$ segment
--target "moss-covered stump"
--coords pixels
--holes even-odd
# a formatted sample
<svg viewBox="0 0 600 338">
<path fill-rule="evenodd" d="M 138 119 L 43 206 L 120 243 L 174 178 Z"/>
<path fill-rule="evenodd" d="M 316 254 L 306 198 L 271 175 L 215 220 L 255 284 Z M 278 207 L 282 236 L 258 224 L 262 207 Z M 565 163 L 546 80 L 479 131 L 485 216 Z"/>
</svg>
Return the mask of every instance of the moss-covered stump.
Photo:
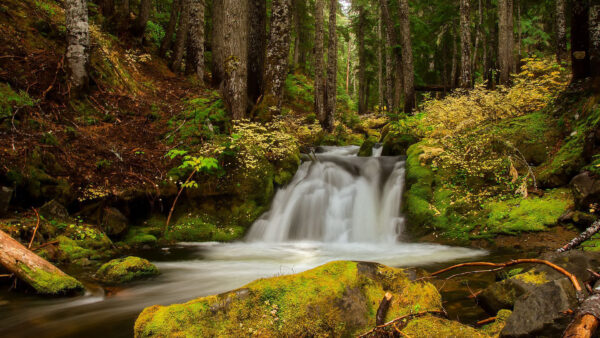
<svg viewBox="0 0 600 338">
<path fill-rule="evenodd" d="M 376 263 L 336 261 L 299 274 L 257 280 L 239 289 L 219 295 L 200 298 L 187 303 L 168 306 L 153 306 L 145 309 L 135 322 L 135 337 L 153 336 L 158 337 L 181 336 L 209 337 L 226 336 L 245 336 L 253 334 L 264 336 L 331 336 L 335 337 L 357 335 L 374 327 L 376 311 L 385 292 L 391 292 L 393 297 L 386 319 L 388 320 L 417 311 L 441 310 L 441 297 L 433 285 L 426 282 L 411 282 L 403 270 L 384 266 Z M 433 319 L 428 317 L 414 319 L 407 329 L 414 336 L 424 335 L 445 337 L 447 332 L 445 328 L 450 321 Z M 458 336 L 475 336 L 474 330 L 453 322 L 451 326 Z"/>
<path fill-rule="evenodd" d="M 159 274 L 158 268 L 147 260 L 137 257 L 130 256 L 130 257 L 123 258 L 112 260 L 100 267 L 96 274 L 96 278 L 102 282 L 108 284 L 121 284 L 157 275 Z"/>
</svg>

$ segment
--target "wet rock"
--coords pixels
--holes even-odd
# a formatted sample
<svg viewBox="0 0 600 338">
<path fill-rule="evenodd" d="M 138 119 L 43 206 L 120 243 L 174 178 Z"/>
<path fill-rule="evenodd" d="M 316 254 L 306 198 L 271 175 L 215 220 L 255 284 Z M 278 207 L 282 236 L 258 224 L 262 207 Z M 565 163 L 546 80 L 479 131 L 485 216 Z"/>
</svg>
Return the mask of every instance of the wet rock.
<svg viewBox="0 0 600 338">
<path fill-rule="evenodd" d="M 570 183 L 573 194 L 575 199 L 576 205 L 579 209 L 583 209 L 588 208 L 590 204 L 600 202 L 600 178 L 593 177 L 589 172 L 583 172 L 572 179 Z"/>
<path fill-rule="evenodd" d="M 153 306 L 145 309 L 135 323 L 135 337 L 158 336 L 245 336 L 251 335 L 266 336 L 355 336 L 374 327 L 376 310 L 385 292 L 391 292 L 393 296 L 386 321 L 411 312 L 417 307 L 422 311 L 441 309 L 441 298 L 434 286 L 426 282 L 410 282 L 402 269 L 392 268 L 375 263 L 339 261 L 329 263 L 311 270 L 297 274 L 257 280 L 237 290 L 218 295 L 199 298 L 186 303 L 167 306 Z M 451 335 L 463 337 L 481 336 L 475 329 L 456 322 L 431 316 L 412 319 L 403 332 L 410 336 L 447 337 Z"/>
<path fill-rule="evenodd" d="M 359 157 L 368 157 L 372 156 L 373 150 L 374 144 L 375 146 L 375 141 L 371 139 L 366 139 L 361 146 L 359 151 L 358 154 Z"/>
<path fill-rule="evenodd" d="M 129 223 L 127 218 L 117 209 L 113 207 L 109 207 L 104 209 L 102 221 L 102 227 L 105 233 L 110 236 L 114 236 L 122 234 L 127 228 Z"/>
<path fill-rule="evenodd" d="M 66 219 L 70 216 L 66 208 L 56 200 L 51 200 L 43 205 L 39 210 L 40 215 L 41 215 L 47 219 Z"/>
<path fill-rule="evenodd" d="M 123 258 L 112 260 L 100 267 L 96 273 L 96 278 L 104 283 L 116 285 L 154 276 L 159 274 L 158 268 L 147 260 L 137 257 L 130 256 L 130 257 Z"/>
<path fill-rule="evenodd" d="M 407 155 L 407 149 L 413 144 L 417 143 L 418 139 L 412 135 L 406 134 L 402 134 L 388 133 L 383 140 L 383 145 L 382 156 L 388 156 Z"/>
<path fill-rule="evenodd" d="M 582 231 L 586 229 L 590 226 L 597 220 L 597 217 L 592 214 L 587 213 L 580 211 L 569 211 L 560 217 L 558 221 L 562 223 L 572 224 Z"/>
<path fill-rule="evenodd" d="M 536 285 L 521 280 L 517 278 L 511 278 L 495 283 L 486 288 L 477 298 L 478 302 L 490 315 L 494 315 L 499 311 L 503 309 L 512 309 L 517 299 L 523 295 L 535 289 Z"/>
<path fill-rule="evenodd" d="M 7 213 L 14 190 L 8 187 L 0 187 L 0 215 L 3 215 Z"/>
</svg>

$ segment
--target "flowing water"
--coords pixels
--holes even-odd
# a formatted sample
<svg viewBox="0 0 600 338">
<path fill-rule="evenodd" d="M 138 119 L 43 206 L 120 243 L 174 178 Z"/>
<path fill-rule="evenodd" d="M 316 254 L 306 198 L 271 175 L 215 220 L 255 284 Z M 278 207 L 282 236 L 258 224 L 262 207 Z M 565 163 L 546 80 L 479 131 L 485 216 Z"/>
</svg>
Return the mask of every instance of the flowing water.
<svg viewBox="0 0 600 338">
<path fill-rule="evenodd" d="M 64 299 L 47 299 L 16 294 L 0 293 L 0 336 L 5 337 L 131 337 L 134 319 L 144 307 L 156 304 L 165 305 L 182 302 L 201 296 L 219 293 L 239 287 L 258 278 L 300 272 L 333 260 L 353 260 L 374 261 L 393 266 L 421 266 L 485 255 L 483 251 L 432 244 L 402 242 L 404 219 L 401 213 L 401 207 L 405 171 L 403 157 L 381 157 L 381 147 L 375 147 L 372 158 L 357 157 L 358 147 L 323 147 L 300 166 L 292 182 L 277 192 L 270 211 L 257 220 L 250 230 L 245 241 L 227 244 L 217 243 L 183 243 L 143 254 L 157 265 L 162 274 L 156 278 L 130 285 L 124 288 L 106 291 L 90 284 L 86 296 Z"/>
</svg>

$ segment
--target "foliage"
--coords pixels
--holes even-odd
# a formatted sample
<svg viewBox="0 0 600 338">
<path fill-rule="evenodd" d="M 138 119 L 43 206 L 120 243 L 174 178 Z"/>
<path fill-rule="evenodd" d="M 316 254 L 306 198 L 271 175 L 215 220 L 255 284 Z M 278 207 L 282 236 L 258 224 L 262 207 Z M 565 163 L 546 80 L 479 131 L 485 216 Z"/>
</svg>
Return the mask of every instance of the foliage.
<svg viewBox="0 0 600 338">
<path fill-rule="evenodd" d="M 200 143 L 205 140 L 211 140 L 218 135 L 229 130 L 229 123 L 227 120 L 227 115 L 223 101 L 217 91 L 211 91 L 207 95 L 189 99 L 184 101 L 185 108 L 181 113 L 175 116 L 169 121 L 169 125 L 174 131 L 167 136 L 167 141 L 171 143 L 175 141 L 175 136 L 185 140 L 187 145 L 195 145 Z"/>
<path fill-rule="evenodd" d="M 146 34 L 155 46 L 159 47 L 161 43 L 165 36 L 165 31 L 163 27 L 159 24 L 156 23 L 152 21 L 148 21 L 147 23 L 146 30 Z"/>
<path fill-rule="evenodd" d="M 17 92 L 13 90 L 9 84 L 0 83 L 0 122 L 5 119 L 12 117 L 15 110 L 20 109 L 27 107 L 31 107 L 37 104 L 37 101 L 30 97 L 26 92 L 22 91 Z"/>
</svg>

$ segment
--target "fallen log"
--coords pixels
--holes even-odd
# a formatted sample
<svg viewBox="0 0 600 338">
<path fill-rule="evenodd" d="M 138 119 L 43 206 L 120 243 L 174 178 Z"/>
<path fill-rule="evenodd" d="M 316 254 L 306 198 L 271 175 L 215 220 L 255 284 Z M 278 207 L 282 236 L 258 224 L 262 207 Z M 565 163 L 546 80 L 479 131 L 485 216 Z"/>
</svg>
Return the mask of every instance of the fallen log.
<svg viewBox="0 0 600 338">
<path fill-rule="evenodd" d="M 563 337 L 566 338 L 584 338 L 593 337 L 600 323 L 600 294 L 596 293 L 585 299 L 581 305 L 573 321 L 569 325 L 565 331 Z"/>
<path fill-rule="evenodd" d="M 574 238 L 567 244 L 556 251 L 558 253 L 562 253 L 577 247 L 584 242 L 590 238 L 600 230 L 600 220 L 595 222 L 583 232 L 579 235 Z"/>
<path fill-rule="evenodd" d="M 68 275 L 50 263 L 29 250 L 24 246 L 4 232 L 0 231 L 0 264 L 2 266 L 21 280 L 35 289 L 39 294 L 50 295 L 63 295 L 72 294 L 83 290 L 84 288 L 82 284 L 74 278 Z"/>
</svg>

